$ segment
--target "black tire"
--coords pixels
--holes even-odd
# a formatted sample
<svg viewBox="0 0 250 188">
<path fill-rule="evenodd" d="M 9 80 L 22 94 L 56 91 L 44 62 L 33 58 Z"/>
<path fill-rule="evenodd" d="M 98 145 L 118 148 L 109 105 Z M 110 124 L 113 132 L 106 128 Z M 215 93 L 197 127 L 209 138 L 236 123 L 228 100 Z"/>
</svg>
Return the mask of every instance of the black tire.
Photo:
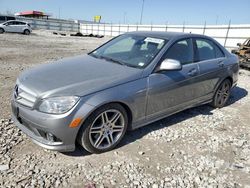
<svg viewBox="0 0 250 188">
<path fill-rule="evenodd" d="M 24 32 L 25 35 L 30 35 L 30 31 L 27 29 L 25 29 Z"/>
<path fill-rule="evenodd" d="M 3 28 L 0 28 L 0 34 L 4 33 L 5 32 Z"/>
<path fill-rule="evenodd" d="M 89 152 L 92 153 L 101 153 L 109 151 L 116 147 L 119 142 L 121 141 L 124 136 L 128 126 L 128 116 L 126 110 L 120 105 L 116 103 L 112 103 L 103 106 L 99 108 L 90 115 L 86 120 L 81 127 L 77 137 L 77 140 L 80 145 Z M 120 124 L 124 125 L 122 131 L 118 132 L 117 130 L 118 130 L 120 126 L 118 125 L 114 125 L 118 128 L 115 133 L 115 128 L 108 128 L 111 129 L 109 133 L 105 132 L 108 131 L 103 126 L 104 123 L 107 127 L 111 126 L 111 120 L 110 121 L 110 125 L 108 122 L 107 124 L 99 121 L 101 119 L 97 119 L 99 118 L 103 118 L 102 114 L 108 113 L 107 117 L 110 115 L 112 115 L 112 120 L 114 117 L 116 115 L 111 113 L 116 113 L 120 115 L 121 120 L 117 119 L 114 123 L 114 124 L 119 120 Z M 110 134 L 112 138 L 112 141 L 116 140 L 113 144 L 107 147 L 104 147 L 104 145 L 107 141 L 108 146 L 110 142 Z M 98 147 L 102 147 L 104 148 L 99 148 L 95 147 L 95 144 L 100 141 L 93 142 L 93 139 L 100 140 L 102 140 L 98 146 Z M 97 129 L 95 128 L 100 129 L 102 133 L 93 133 L 93 129 Z M 95 125 L 98 120 L 100 125 L 96 127 Z M 114 139 L 113 135 L 118 136 Z M 122 124 L 121 122 L 122 119 Z"/>
<path fill-rule="evenodd" d="M 223 81 L 219 86 L 214 95 L 213 100 L 211 104 L 214 108 L 220 108 L 224 107 L 227 103 L 231 93 L 231 88 L 232 84 L 230 80 L 228 79 L 227 79 Z"/>
</svg>

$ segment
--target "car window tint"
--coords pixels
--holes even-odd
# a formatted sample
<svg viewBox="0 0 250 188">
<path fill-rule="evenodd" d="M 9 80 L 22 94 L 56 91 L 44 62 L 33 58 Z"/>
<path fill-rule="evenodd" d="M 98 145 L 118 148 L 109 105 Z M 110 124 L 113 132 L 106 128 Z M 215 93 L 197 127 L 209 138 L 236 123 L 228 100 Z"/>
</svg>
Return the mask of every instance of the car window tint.
<svg viewBox="0 0 250 188">
<path fill-rule="evenodd" d="M 14 25 L 14 22 L 8 22 L 7 25 Z"/>
<path fill-rule="evenodd" d="M 18 25 L 26 25 L 26 23 L 22 22 L 18 22 Z"/>
<path fill-rule="evenodd" d="M 196 39 L 196 50 L 195 61 L 202 61 L 212 59 L 223 57 L 224 57 L 224 54 L 218 46 L 211 41 L 206 39 Z"/>
<path fill-rule="evenodd" d="M 225 57 L 225 56 L 221 49 L 215 44 L 214 45 L 215 52 L 216 54 L 216 58 Z"/>
<path fill-rule="evenodd" d="M 164 57 L 166 59 L 174 59 L 180 61 L 180 63 L 184 65 L 184 64 L 188 64 L 193 62 L 193 51 L 191 39 L 186 39 L 177 42 L 169 49 Z"/>
</svg>

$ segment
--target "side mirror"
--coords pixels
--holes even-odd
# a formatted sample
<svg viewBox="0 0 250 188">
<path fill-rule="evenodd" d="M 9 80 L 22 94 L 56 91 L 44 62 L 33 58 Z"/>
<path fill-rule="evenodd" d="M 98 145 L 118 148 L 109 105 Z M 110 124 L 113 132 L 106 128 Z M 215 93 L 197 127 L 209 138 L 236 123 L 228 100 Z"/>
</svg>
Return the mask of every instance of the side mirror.
<svg viewBox="0 0 250 188">
<path fill-rule="evenodd" d="M 237 46 L 241 46 L 241 43 L 237 43 Z"/>
<path fill-rule="evenodd" d="M 180 70 L 182 69 L 182 65 L 181 65 L 180 61 L 172 59 L 165 59 L 161 64 L 158 69 L 157 72 L 166 71 L 176 70 Z"/>
</svg>

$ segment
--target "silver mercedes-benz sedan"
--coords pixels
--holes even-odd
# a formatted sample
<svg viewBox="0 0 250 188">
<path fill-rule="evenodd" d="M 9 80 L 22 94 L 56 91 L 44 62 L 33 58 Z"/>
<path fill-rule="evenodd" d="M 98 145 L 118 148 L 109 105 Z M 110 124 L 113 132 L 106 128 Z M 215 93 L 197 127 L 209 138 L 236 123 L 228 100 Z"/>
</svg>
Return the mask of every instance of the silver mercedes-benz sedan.
<svg viewBox="0 0 250 188">
<path fill-rule="evenodd" d="M 237 82 L 239 69 L 237 56 L 231 54 L 212 38 L 201 35 L 180 33 L 158 32 L 131 32 L 116 37 L 86 55 L 69 58 L 50 64 L 42 65 L 24 72 L 18 77 L 11 102 L 15 124 L 37 144 L 46 148 L 59 151 L 74 151 L 76 142 L 92 153 L 106 152 L 114 148 L 124 136 L 126 131 L 135 129 L 188 108 L 208 103 L 215 107 L 221 108 L 227 103 L 231 89 Z"/>
</svg>

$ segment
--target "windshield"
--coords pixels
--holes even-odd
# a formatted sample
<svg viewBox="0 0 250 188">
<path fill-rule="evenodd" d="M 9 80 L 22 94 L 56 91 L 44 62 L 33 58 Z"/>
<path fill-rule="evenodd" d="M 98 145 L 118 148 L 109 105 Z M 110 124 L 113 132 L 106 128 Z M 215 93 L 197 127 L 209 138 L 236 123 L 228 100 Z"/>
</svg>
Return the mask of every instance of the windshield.
<svg viewBox="0 0 250 188">
<path fill-rule="evenodd" d="M 167 41 L 163 39 L 157 38 L 133 35 L 126 34 L 118 37 L 112 40 L 91 53 L 88 55 L 90 55 L 96 58 L 102 58 L 112 62 L 117 63 L 128 66 L 139 68 L 143 68 L 147 66 L 153 59 L 163 47 L 166 43 Z"/>
</svg>

